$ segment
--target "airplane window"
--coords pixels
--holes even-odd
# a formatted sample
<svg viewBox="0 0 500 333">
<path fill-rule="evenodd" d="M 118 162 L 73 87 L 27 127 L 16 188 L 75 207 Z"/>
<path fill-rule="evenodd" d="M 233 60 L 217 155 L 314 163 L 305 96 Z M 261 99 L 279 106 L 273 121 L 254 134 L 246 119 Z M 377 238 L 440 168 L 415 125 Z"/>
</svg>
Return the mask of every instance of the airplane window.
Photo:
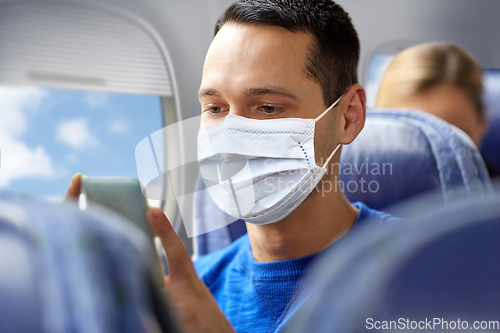
<svg viewBox="0 0 500 333">
<path fill-rule="evenodd" d="M 500 70 L 485 70 L 483 75 L 484 93 L 484 99 L 486 111 L 488 116 L 489 128 L 483 140 L 481 148 L 482 154 L 490 169 L 491 176 L 496 176 L 500 175 L 500 155 L 498 151 L 500 147 L 500 99 Z"/>
<path fill-rule="evenodd" d="M 500 70 L 484 70 L 483 78 L 484 92 L 484 99 L 487 112 L 491 116 L 500 117 L 500 105 L 499 107 L 500 99 Z"/>
<path fill-rule="evenodd" d="M 394 54 L 375 54 L 371 59 L 368 71 L 366 85 L 365 87 L 367 95 L 367 107 L 374 107 L 375 103 L 376 97 L 377 92 L 384 73 L 386 70 L 390 62 L 394 56 Z"/>
<path fill-rule="evenodd" d="M 0 188 L 23 192 L 50 198 L 63 198 L 72 175 L 78 172 L 95 176 L 124 176 L 137 178 L 135 159 L 135 146 L 146 136 L 163 127 L 161 98 L 156 96 L 92 92 L 46 88 L 23 88 L 2 86 L 0 90 L 0 148 L 1 154 L 0 177 Z"/>
</svg>

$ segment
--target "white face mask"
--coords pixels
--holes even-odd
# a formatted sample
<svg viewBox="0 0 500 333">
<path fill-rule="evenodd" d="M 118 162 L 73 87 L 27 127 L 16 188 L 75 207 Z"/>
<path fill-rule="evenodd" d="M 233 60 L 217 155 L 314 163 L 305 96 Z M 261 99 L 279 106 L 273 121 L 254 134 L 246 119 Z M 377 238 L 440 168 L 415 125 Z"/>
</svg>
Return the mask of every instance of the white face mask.
<svg viewBox="0 0 500 333">
<path fill-rule="evenodd" d="M 243 219 L 248 222 L 261 225 L 277 222 L 283 219 L 302 203 L 313 190 L 327 171 L 326 166 L 339 148 L 340 143 L 322 166 L 316 164 L 314 152 L 314 142 L 315 124 L 341 100 L 342 96 L 316 119 L 285 118 L 266 120 L 256 120 L 234 115 L 227 115 L 222 123 L 208 127 L 201 127 L 198 138 L 198 158 L 201 175 L 212 198 L 220 209 L 237 219 Z"/>
</svg>

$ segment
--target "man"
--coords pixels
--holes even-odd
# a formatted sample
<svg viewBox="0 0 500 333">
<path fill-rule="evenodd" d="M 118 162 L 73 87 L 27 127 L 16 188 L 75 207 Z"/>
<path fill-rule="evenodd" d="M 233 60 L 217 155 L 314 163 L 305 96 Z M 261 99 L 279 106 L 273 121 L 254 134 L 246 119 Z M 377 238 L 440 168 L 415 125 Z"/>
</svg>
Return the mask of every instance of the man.
<svg viewBox="0 0 500 333">
<path fill-rule="evenodd" d="M 170 274 L 165 280 L 165 287 L 182 315 L 188 332 L 266 332 L 280 331 L 294 292 L 307 268 L 314 257 L 346 234 L 361 219 L 370 217 L 388 225 L 395 221 L 388 216 L 370 209 L 359 203 L 353 205 L 345 198 L 336 181 L 340 156 L 338 146 L 351 143 L 364 126 L 366 93 L 357 82 L 357 65 L 359 57 L 359 40 L 349 17 L 341 7 L 329 0 L 241 0 L 228 8 L 217 24 L 215 36 L 206 56 L 199 96 L 204 119 L 217 119 L 225 122 L 230 114 L 232 121 L 246 121 L 255 126 L 255 120 L 264 121 L 275 119 L 278 128 L 288 118 L 316 119 L 313 132 L 314 150 L 308 152 L 307 161 L 312 171 L 318 162 L 328 172 L 318 179 L 304 197 L 292 202 L 288 210 L 283 211 L 283 200 L 272 207 L 271 211 L 279 213 L 271 219 L 254 224 L 247 222 L 248 233 L 227 248 L 199 259 L 195 269 L 183 245 L 160 210 L 151 208 L 147 214 L 153 230 L 163 243 L 170 267 Z M 68 196 L 78 196 L 80 178 L 77 174 L 68 188 Z M 334 185 L 334 190 L 325 193 L 314 189 L 315 184 L 319 188 L 327 182 Z M 269 132 L 269 140 L 264 142 L 266 148 L 279 150 Z M 263 148 L 262 136 L 252 138 Z M 235 136 L 236 146 L 245 142 Z"/>
</svg>

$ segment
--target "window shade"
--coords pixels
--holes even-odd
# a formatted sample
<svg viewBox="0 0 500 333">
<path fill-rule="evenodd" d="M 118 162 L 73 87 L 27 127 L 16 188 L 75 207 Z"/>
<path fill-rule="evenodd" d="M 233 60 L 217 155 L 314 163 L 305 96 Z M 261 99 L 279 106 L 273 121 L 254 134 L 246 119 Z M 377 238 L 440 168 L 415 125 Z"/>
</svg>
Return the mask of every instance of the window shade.
<svg viewBox="0 0 500 333">
<path fill-rule="evenodd" d="M 108 10 L 100 10 L 84 5 L 23 2 L 0 5 L 0 84 L 40 85 L 111 92 L 173 96 L 172 87 L 165 56 L 156 41 L 148 31 L 124 15 L 115 14 Z"/>
</svg>

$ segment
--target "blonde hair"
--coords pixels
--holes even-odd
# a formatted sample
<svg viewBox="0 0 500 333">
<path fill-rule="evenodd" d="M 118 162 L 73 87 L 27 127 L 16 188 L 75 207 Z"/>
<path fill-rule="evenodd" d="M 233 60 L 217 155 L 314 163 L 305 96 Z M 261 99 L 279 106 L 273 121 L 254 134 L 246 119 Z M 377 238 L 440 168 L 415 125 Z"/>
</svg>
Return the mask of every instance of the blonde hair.
<svg viewBox="0 0 500 333">
<path fill-rule="evenodd" d="M 453 44 L 443 43 L 426 43 L 403 50 L 392 59 L 382 79 L 378 92 L 375 107 L 395 107 L 401 100 L 427 91 L 439 85 L 446 85 L 459 88 L 466 93 L 475 106 L 479 116 L 483 119 L 484 111 L 482 99 L 482 70 L 475 59 L 463 49 Z"/>
</svg>

